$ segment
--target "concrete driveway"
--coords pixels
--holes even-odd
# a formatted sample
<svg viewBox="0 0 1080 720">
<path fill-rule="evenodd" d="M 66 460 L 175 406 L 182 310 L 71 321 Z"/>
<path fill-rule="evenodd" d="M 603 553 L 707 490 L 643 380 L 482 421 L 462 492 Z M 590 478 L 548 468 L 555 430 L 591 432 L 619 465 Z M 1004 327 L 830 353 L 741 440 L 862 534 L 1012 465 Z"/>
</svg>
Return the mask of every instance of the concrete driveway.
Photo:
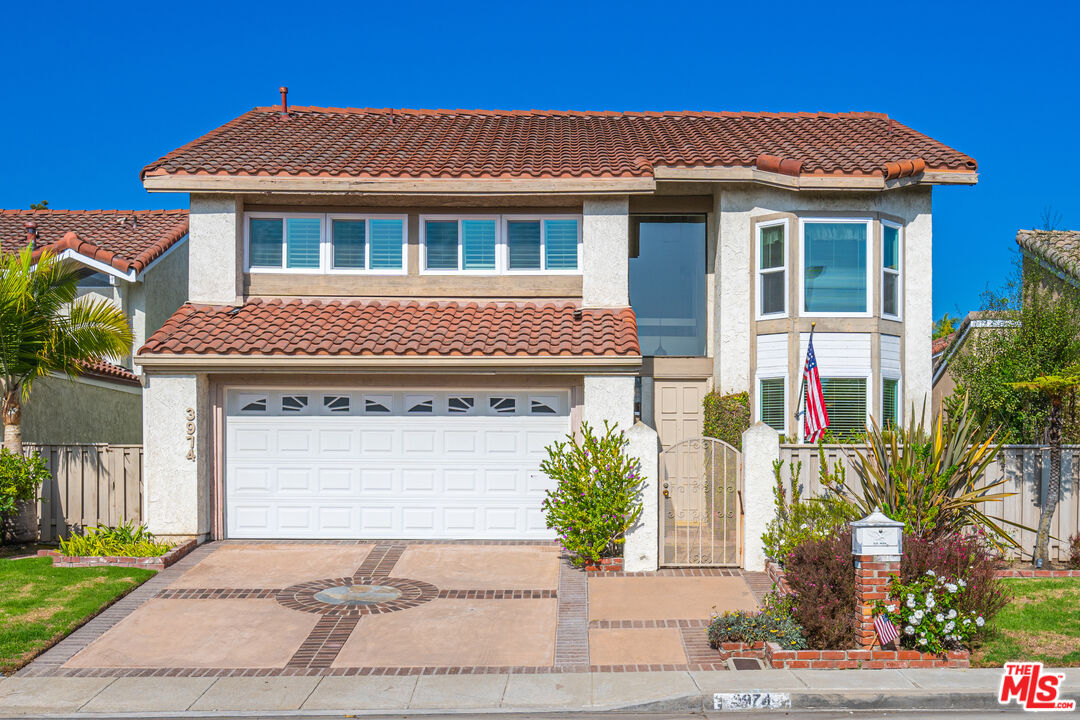
<svg viewBox="0 0 1080 720">
<path fill-rule="evenodd" d="M 203 547 L 141 588 L 142 599 L 94 633 L 77 633 L 26 669 L 27 674 L 122 676 L 441 674 L 607 670 L 721 669 L 717 659 L 704 641 L 704 627 L 712 611 L 756 608 L 757 600 L 738 570 L 694 570 L 592 577 L 570 567 L 550 544 L 389 542 L 355 543 L 257 543 L 223 542 Z"/>
</svg>

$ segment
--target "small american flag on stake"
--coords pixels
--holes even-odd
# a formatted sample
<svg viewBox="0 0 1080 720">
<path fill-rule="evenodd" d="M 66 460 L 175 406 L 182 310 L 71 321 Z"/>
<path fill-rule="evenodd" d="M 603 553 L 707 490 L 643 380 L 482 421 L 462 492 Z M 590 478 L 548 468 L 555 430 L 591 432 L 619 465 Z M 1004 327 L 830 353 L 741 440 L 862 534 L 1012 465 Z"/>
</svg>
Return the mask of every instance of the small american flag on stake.
<svg viewBox="0 0 1080 720">
<path fill-rule="evenodd" d="M 809 339 L 803 379 L 803 383 L 806 389 L 804 416 L 804 434 L 807 441 L 813 443 L 817 441 L 829 425 L 829 420 L 816 358 L 813 346 L 813 327 Z"/>
<path fill-rule="evenodd" d="M 874 625 L 881 647 L 898 639 L 898 630 L 885 614 L 880 614 L 874 617 Z"/>
</svg>

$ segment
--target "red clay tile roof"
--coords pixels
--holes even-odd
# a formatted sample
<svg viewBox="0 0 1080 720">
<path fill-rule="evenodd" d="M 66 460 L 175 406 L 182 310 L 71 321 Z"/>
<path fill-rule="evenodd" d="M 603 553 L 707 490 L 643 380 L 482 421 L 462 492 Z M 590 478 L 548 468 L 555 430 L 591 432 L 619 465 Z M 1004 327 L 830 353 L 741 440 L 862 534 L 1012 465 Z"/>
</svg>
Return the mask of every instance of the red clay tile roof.
<svg viewBox="0 0 1080 720">
<path fill-rule="evenodd" d="M 136 385 L 140 385 L 139 376 L 123 367 L 103 360 L 83 362 L 84 375 L 88 377 L 94 377 L 123 384 Z"/>
<path fill-rule="evenodd" d="M 843 175 L 897 177 L 926 170 L 975 171 L 975 160 L 879 113 L 819 113 L 647 112 L 639 113 L 357 109 L 294 107 L 285 121 L 276 107 L 258 107 L 144 167 L 143 176 L 197 174 L 401 178 L 452 178 L 649 177 L 655 167 L 751 167 L 794 175 Z"/>
<path fill-rule="evenodd" d="M 36 222 L 38 237 L 34 247 L 41 249 L 49 247 L 58 253 L 70 249 L 126 272 L 133 270 L 138 273 L 167 250 L 188 232 L 188 210 L 174 210 L 124 211 L 120 210 L 0 210 L 0 246 L 5 253 L 20 250 L 27 245 L 26 222 Z"/>
<path fill-rule="evenodd" d="M 935 356 L 944 351 L 952 342 L 958 333 L 955 331 L 944 336 L 932 340 L 932 355 Z"/>
<path fill-rule="evenodd" d="M 240 306 L 213 306 L 185 304 L 139 349 L 139 354 L 195 355 L 396 356 L 635 356 L 640 354 L 635 317 L 631 309 L 580 309 L 576 303 L 504 303 L 412 302 L 278 300 L 251 300 Z"/>
</svg>

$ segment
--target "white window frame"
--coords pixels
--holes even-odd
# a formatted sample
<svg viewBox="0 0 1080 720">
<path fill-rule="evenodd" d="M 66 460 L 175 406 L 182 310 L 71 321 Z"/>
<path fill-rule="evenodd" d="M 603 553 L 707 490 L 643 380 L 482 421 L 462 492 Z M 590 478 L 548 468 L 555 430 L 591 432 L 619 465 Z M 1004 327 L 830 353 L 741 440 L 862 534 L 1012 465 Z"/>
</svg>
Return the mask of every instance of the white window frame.
<svg viewBox="0 0 1080 720">
<path fill-rule="evenodd" d="M 903 428 L 903 381 L 902 376 L 893 372 L 887 372 L 883 371 L 880 392 L 882 414 L 878 425 L 884 427 L 884 382 L 887 380 L 895 380 L 897 384 L 896 393 L 896 425 Z"/>
<path fill-rule="evenodd" d="M 254 274 L 296 274 L 387 275 L 405 275 L 408 271 L 408 216 L 398 214 L 277 212 L 265 211 L 250 211 L 244 213 L 244 272 Z M 332 222 L 336 220 L 356 220 L 389 219 L 400 220 L 402 224 L 402 268 L 370 269 L 370 225 L 365 225 L 365 264 L 365 268 L 333 268 L 333 251 Z M 320 263 L 318 268 L 287 268 L 287 242 L 285 229 L 288 219 L 311 218 L 320 220 Z M 252 266 L 250 255 L 250 220 L 260 218 L 283 220 L 282 253 L 282 265 L 277 267 Z"/>
<path fill-rule="evenodd" d="M 888 319 L 902 321 L 903 315 L 903 307 L 904 229 L 902 224 L 886 220 L 881 220 L 881 317 Z M 884 227 L 894 228 L 898 231 L 897 244 L 897 270 L 887 269 L 884 265 Z M 887 314 L 885 310 L 885 287 L 884 278 L 886 274 L 895 274 L 897 279 L 896 285 L 897 289 L 897 314 Z"/>
<path fill-rule="evenodd" d="M 874 312 L 873 306 L 874 268 L 872 246 L 874 235 L 874 219 L 867 217 L 800 217 L 799 222 L 799 267 L 798 271 L 799 285 L 799 317 L 872 317 Z M 809 223 L 841 223 L 864 224 L 866 228 L 865 250 L 866 264 L 866 285 L 865 312 L 810 312 L 805 310 L 805 268 L 806 262 L 805 239 L 805 226 Z"/>
<path fill-rule="evenodd" d="M 756 307 L 756 319 L 760 320 L 771 319 L 782 319 L 787 318 L 790 312 L 789 305 L 789 261 L 790 231 L 788 219 L 761 222 L 757 224 L 755 252 L 756 292 L 757 296 Z M 780 267 L 763 270 L 761 266 L 762 260 L 762 232 L 765 228 L 782 226 L 784 230 L 783 263 Z M 785 277 L 783 285 L 783 302 L 784 308 L 782 312 L 764 314 L 762 310 L 764 297 L 763 284 L 765 274 L 785 273 Z"/>
<path fill-rule="evenodd" d="M 566 214 L 539 214 L 537 215 L 503 215 L 501 223 L 502 227 L 503 247 L 502 252 L 503 274 L 512 275 L 581 275 L 583 260 L 583 219 L 582 215 Z M 577 220 L 577 260 L 575 269 L 546 269 L 546 220 Z M 509 246 L 508 242 L 509 232 L 508 228 L 510 222 L 532 222 L 539 221 L 540 225 L 540 268 L 534 269 L 510 269 L 509 264 Z"/>
<path fill-rule="evenodd" d="M 499 215 L 483 214 L 434 214 L 419 216 L 420 248 L 420 275 L 495 275 L 500 274 L 500 248 L 503 243 L 500 232 L 501 224 Z M 487 220 L 494 222 L 495 232 L 495 267 L 491 269 L 463 269 L 464 258 L 462 221 Z M 427 267 L 427 249 L 426 226 L 428 221 L 442 222 L 457 221 L 457 269 L 431 269 Z"/>
<path fill-rule="evenodd" d="M 382 214 L 326 213 L 323 267 L 327 274 L 356 275 L 406 275 L 408 271 L 408 218 L 404 215 Z M 365 220 L 365 268 L 337 268 L 333 266 L 333 220 Z M 401 268 L 371 269 L 371 243 L 370 220 L 381 220 L 379 219 L 398 220 L 402 222 L 402 233 Z"/>
<path fill-rule="evenodd" d="M 866 398 L 866 415 L 864 419 L 864 425 L 869 426 L 873 411 L 874 377 L 874 373 L 871 371 L 866 373 L 854 372 L 829 373 L 828 375 L 821 375 L 821 379 L 864 379 L 866 382 L 865 388 Z M 805 428 L 804 423 L 801 418 L 797 423 L 797 431 L 800 444 L 805 442 Z M 801 410 L 803 406 L 799 405 L 797 409 Z M 801 396 L 797 401 L 802 402 Z M 800 377 L 800 388 L 802 387 Z"/>
<path fill-rule="evenodd" d="M 782 379 L 783 383 L 784 423 L 784 430 L 778 431 L 785 436 L 789 417 L 794 412 L 790 407 L 790 387 L 788 379 L 788 375 L 785 373 L 781 375 L 775 374 L 756 375 L 755 380 L 755 385 L 756 395 L 754 399 L 755 415 L 755 422 L 763 422 L 763 409 L 761 401 L 761 383 L 765 380 L 771 380 Z"/>
</svg>

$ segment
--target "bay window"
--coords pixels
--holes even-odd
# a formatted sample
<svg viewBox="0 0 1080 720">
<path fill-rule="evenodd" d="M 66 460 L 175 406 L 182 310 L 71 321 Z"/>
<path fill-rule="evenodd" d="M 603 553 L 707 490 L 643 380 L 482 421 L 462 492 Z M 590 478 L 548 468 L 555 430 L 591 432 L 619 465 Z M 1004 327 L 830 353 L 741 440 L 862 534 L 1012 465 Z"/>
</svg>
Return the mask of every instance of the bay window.
<svg viewBox="0 0 1080 720">
<path fill-rule="evenodd" d="M 802 288 L 802 313 L 808 315 L 869 315 L 868 239 L 871 235 L 872 221 L 865 219 L 836 219 L 801 220 Z"/>
<path fill-rule="evenodd" d="M 888 222 L 882 222 L 882 239 L 883 243 L 882 252 L 883 265 L 882 270 L 882 315 L 888 317 L 899 318 L 901 297 L 900 293 L 901 261 L 901 230 L 899 226 Z"/>
<path fill-rule="evenodd" d="M 786 261 L 787 257 L 786 246 L 787 221 L 758 225 L 758 313 L 759 317 L 786 315 L 786 304 L 787 289 L 786 276 Z"/>
</svg>

